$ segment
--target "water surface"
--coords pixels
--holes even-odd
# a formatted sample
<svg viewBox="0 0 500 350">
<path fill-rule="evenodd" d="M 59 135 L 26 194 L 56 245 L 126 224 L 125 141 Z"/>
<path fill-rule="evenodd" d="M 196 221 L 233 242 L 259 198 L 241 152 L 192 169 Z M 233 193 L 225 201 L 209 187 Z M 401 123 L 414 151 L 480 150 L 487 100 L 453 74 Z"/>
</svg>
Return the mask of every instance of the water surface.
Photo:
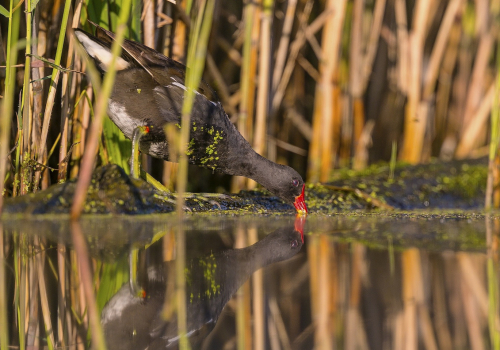
<svg viewBox="0 0 500 350">
<path fill-rule="evenodd" d="M 52 342 L 57 347 L 90 348 L 99 336 L 88 336 L 94 308 L 109 349 L 154 349 L 177 348 L 187 340 L 193 349 L 396 349 L 411 348 L 452 349 L 490 348 L 496 340 L 494 322 L 498 322 L 496 255 L 487 252 L 487 240 L 495 246 L 500 223 L 497 216 L 470 212 L 447 212 L 367 213 L 363 211 L 329 216 L 309 215 L 304 225 L 304 243 L 294 216 L 220 216 L 188 215 L 181 223 L 171 214 L 151 216 L 107 216 L 85 217 L 76 225 L 61 217 L 10 217 L 2 221 L 5 253 L 2 273 L 6 276 L 5 292 L 0 292 L 6 306 L 8 322 L 0 334 L 8 333 L 10 344 L 43 348 Z M 90 267 L 91 278 L 85 282 L 85 264 Z"/>
</svg>

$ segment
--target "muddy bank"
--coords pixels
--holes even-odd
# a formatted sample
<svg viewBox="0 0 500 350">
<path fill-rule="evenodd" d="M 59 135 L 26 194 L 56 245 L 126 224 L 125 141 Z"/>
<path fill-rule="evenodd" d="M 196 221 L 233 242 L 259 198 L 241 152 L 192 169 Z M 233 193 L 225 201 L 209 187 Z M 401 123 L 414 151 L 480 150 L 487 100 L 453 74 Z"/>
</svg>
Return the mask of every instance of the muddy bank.
<svg viewBox="0 0 500 350">
<path fill-rule="evenodd" d="M 327 213 L 358 209 L 403 209 L 440 208 L 479 209 L 483 207 L 487 173 L 487 163 L 485 159 L 410 166 L 397 166 L 392 176 L 388 166 L 375 166 L 363 172 L 340 170 L 335 173 L 335 178 L 325 184 L 306 184 L 306 202 L 311 213 Z M 106 165 L 95 170 L 83 210 L 84 214 L 138 214 L 167 213 L 175 210 L 175 194 L 161 192 L 143 180 L 131 178 L 118 165 Z M 268 214 L 291 214 L 295 212 L 293 206 L 286 204 L 266 191 L 243 191 L 238 194 L 225 195 L 215 194 L 191 194 L 186 199 L 185 210 L 189 212 L 218 212 Z M 58 184 L 37 193 L 5 200 L 4 214 L 58 214 L 69 213 L 76 185 L 74 180 L 62 184 Z"/>
</svg>

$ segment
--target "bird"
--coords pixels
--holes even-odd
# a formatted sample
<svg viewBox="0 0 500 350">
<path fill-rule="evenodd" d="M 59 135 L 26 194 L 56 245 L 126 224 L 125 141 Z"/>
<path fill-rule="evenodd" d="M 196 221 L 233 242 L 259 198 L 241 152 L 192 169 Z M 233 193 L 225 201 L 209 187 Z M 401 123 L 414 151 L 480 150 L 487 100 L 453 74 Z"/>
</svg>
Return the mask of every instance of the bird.
<svg viewBox="0 0 500 350">
<path fill-rule="evenodd" d="M 114 86 L 109 99 L 108 114 L 110 118 L 127 138 L 134 141 L 139 134 L 138 148 L 142 152 L 166 161 L 171 161 L 169 145 L 164 129 L 168 123 L 181 128 L 181 115 L 184 93 L 188 89 L 185 85 L 186 66 L 142 44 L 125 39 L 122 45 L 122 53 L 115 62 L 117 71 Z M 298 214 L 308 214 L 304 196 L 305 183 L 297 171 L 291 167 L 275 163 L 256 153 L 248 142 L 240 133 L 229 119 L 216 93 L 207 83 L 202 80 L 195 92 L 195 97 L 189 125 L 190 136 L 186 154 L 190 163 L 224 174 L 247 177 L 262 185 L 270 192 L 288 203 L 293 204 Z M 96 36 L 80 29 L 75 29 L 74 34 L 102 75 L 106 72 L 112 60 L 111 47 L 116 35 L 94 23 L 89 21 L 96 29 Z"/>
<path fill-rule="evenodd" d="M 224 307 L 242 284 L 246 282 L 255 271 L 274 263 L 287 260 L 298 254 L 303 245 L 300 238 L 301 234 L 290 224 L 277 229 L 253 245 L 242 249 L 227 249 L 217 252 L 195 257 L 186 261 L 185 273 L 187 282 L 185 287 L 186 305 L 186 334 L 194 348 L 201 348 L 201 344 L 215 326 Z M 164 314 L 164 305 L 169 305 L 168 286 L 175 285 L 175 261 L 163 262 L 163 259 L 155 263 L 155 258 L 150 256 L 141 292 L 137 293 L 126 282 L 102 309 L 101 321 L 107 344 L 117 349 L 164 349 L 177 348 L 179 341 L 177 314 L 166 320 Z"/>
</svg>

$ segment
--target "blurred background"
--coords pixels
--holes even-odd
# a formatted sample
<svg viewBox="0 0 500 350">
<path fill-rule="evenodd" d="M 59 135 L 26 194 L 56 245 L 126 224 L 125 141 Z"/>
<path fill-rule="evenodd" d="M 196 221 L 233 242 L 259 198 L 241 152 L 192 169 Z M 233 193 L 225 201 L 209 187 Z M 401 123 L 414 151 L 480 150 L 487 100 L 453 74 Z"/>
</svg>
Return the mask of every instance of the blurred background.
<svg viewBox="0 0 500 350">
<path fill-rule="evenodd" d="M 337 167 L 361 169 L 372 163 L 399 159 L 412 164 L 429 161 L 433 157 L 444 159 L 487 156 L 491 130 L 489 116 L 498 112 L 495 79 L 498 63 L 498 44 L 500 0 L 352 0 L 264 0 L 244 1 L 218 0 L 215 5 L 212 30 L 209 39 L 204 78 L 216 91 L 229 117 L 258 152 L 271 160 L 292 166 L 309 182 L 328 181 Z M 108 1 L 82 0 L 71 1 L 1 0 L 0 31 L 0 80 L 2 95 L 1 133 L 3 154 L 8 154 L 7 168 L 0 175 L 6 178 L 7 196 L 25 193 L 77 176 L 93 111 L 94 92 L 85 74 L 87 68 L 76 52 L 71 26 L 93 31 L 86 19 L 115 31 L 119 12 L 127 0 Z M 203 1 L 132 0 L 127 37 L 145 44 L 183 63 L 186 59 L 189 25 Z M 106 118 L 99 153 L 100 164 L 111 162 L 128 169 L 129 143 L 112 123 Z M 256 184 L 198 170 L 190 171 L 188 191 L 236 191 Z M 176 164 L 143 157 L 143 167 L 170 188 L 175 186 Z"/>
<path fill-rule="evenodd" d="M 294 167 L 309 182 L 330 181 L 338 168 L 362 169 L 372 164 L 397 160 L 411 164 L 488 155 L 490 142 L 498 137 L 499 47 L 500 0 L 256 0 L 248 1 L 218 0 L 215 4 L 204 78 L 216 91 L 228 115 L 256 151 L 274 161 Z M 358 216 L 348 228 L 332 222 L 316 232 L 328 234 L 307 236 L 308 246 L 288 266 L 281 280 L 273 273 L 261 285 L 287 293 L 283 317 L 274 310 L 269 331 L 276 342 L 284 320 L 295 344 L 283 337 L 283 348 L 306 348 L 303 344 L 326 342 L 317 348 L 332 349 L 331 344 L 343 344 L 346 349 L 416 348 L 468 349 L 499 348 L 497 260 L 499 219 L 477 218 L 485 228 L 470 227 L 471 218 L 462 216 L 466 231 L 445 226 L 441 234 L 434 226 L 410 230 L 406 221 L 381 239 L 380 243 L 362 242 L 370 248 L 352 242 L 357 228 L 360 241 L 375 229 L 371 222 L 362 227 Z M 186 63 L 189 24 L 206 1 L 144 0 L 0 0 L 0 188 L 6 196 L 19 196 L 78 176 L 94 115 L 95 91 L 87 76 L 93 74 L 81 59 L 70 27 L 92 31 L 87 18 L 115 32 L 121 10 L 129 14 L 127 38 L 141 42 L 181 62 Z M 44 290 L 44 256 L 59 263 L 58 294 L 66 290 L 65 283 L 78 286 L 80 278 L 73 252 L 65 254 L 63 243 L 34 243 L 35 248 L 24 255 L 25 239 L 7 239 L 6 250 L 16 252 L 11 264 L 0 264 L 0 281 L 7 271 L 8 283 L 0 283 L 0 299 L 12 314 L 24 296 L 23 282 L 29 280 L 28 286 L 40 286 L 40 295 L 54 298 L 58 293 Z M 117 163 L 129 172 L 130 143 L 110 120 L 105 118 L 97 154 L 98 164 Z M 212 174 L 211 170 L 190 169 L 188 191 L 235 191 L 256 185 L 243 179 Z M 177 165 L 143 156 L 142 167 L 173 190 L 176 183 Z M 74 316 L 60 312 L 61 326 L 65 317 L 76 319 L 65 324 L 75 330 L 87 314 L 83 293 L 75 287 L 72 302 Z M 438 249 L 420 253 L 411 239 L 408 245 L 394 243 L 404 233 L 420 242 L 426 240 L 439 245 Z M 106 271 L 106 262 L 97 274 L 102 287 L 108 279 L 117 284 L 101 291 L 106 292 L 121 286 L 113 265 Z M 495 239 L 488 256 L 476 252 L 485 250 L 482 238 L 487 230 Z M 246 311 L 228 316 L 249 314 L 249 285 L 238 307 Z M 439 242 L 454 235 L 463 238 L 450 246 Z M 87 334 L 71 331 L 73 338 L 83 342 Z M 51 324 L 48 316 L 37 328 L 43 337 L 42 324 Z M 173 249 L 173 239 L 165 240 L 164 246 Z M 438 227 L 446 218 L 438 217 L 433 223 Z M 345 240 L 329 237 L 345 233 Z M 39 222 L 27 231 L 38 232 Z M 122 271 L 127 271 L 126 260 L 122 260 Z M 25 339 L 20 326 L 19 339 Z M 18 260 L 21 268 L 11 267 Z M 73 257 L 66 265 L 66 255 Z M 38 276 L 29 272 L 39 269 Z"/>
</svg>

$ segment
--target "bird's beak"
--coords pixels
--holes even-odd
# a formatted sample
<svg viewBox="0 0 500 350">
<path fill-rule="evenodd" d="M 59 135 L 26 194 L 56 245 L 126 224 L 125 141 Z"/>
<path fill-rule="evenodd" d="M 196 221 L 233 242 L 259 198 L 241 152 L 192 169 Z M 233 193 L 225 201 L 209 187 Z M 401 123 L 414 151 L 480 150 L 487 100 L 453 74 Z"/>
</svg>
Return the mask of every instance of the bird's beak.
<svg viewBox="0 0 500 350">
<path fill-rule="evenodd" d="M 298 214 L 305 215 L 307 215 L 308 212 L 307 207 L 305 201 L 304 192 L 305 188 L 305 184 L 303 184 L 303 186 L 301 194 L 299 196 L 295 197 L 295 200 L 294 205 L 296 209 Z"/>
<path fill-rule="evenodd" d="M 298 214 L 297 215 L 294 223 L 294 227 L 296 231 L 300 233 L 301 237 L 302 243 L 304 243 L 304 227 L 306 219 L 306 217 L 302 215 Z"/>
</svg>

